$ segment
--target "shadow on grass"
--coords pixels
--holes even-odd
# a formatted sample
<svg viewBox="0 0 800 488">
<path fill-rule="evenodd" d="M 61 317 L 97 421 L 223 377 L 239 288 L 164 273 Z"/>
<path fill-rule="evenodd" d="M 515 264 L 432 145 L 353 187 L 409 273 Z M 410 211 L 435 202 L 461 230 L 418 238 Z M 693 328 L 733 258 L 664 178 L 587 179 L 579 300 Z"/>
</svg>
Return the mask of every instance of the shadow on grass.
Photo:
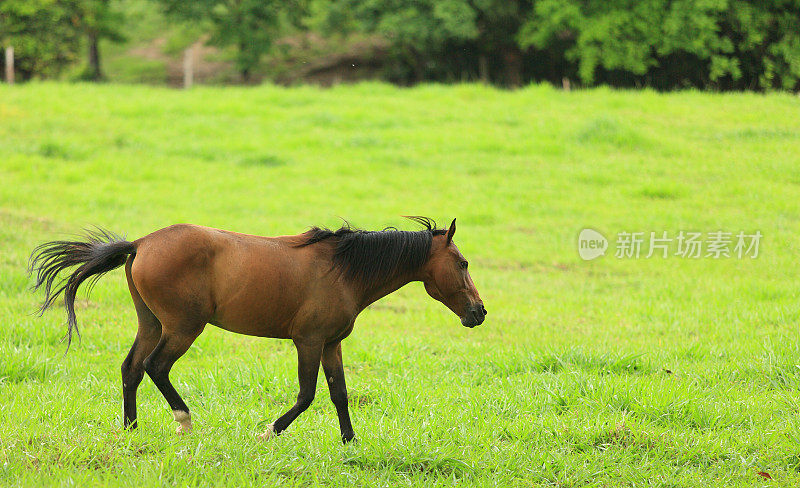
<svg viewBox="0 0 800 488">
<path fill-rule="evenodd" d="M 379 458 L 373 458 L 362 455 L 345 459 L 344 464 L 356 466 L 363 469 L 376 470 L 388 470 L 394 473 L 419 474 L 442 476 L 449 478 L 462 478 L 469 477 L 475 473 L 475 468 L 470 464 L 459 459 L 447 457 L 416 455 L 406 456 L 391 455 Z"/>
<path fill-rule="evenodd" d="M 561 352 L 549 352 L 541 354 L 531 354 L 526 357 L 512 356 L 503 361 L 491 361 L 479 366 L 481 369 L 489 371 L 494 374 L 505 376 L 528 373 L 559 373 L 565 371 L 578 371 L 603 375 L 613 374 L 618 375 L 645 374 L 659 372 L 652 365 L 642 359 L 644 354 L 604 353 L 600 354 L 579 349 L 573 349 Z"/>
</svg>

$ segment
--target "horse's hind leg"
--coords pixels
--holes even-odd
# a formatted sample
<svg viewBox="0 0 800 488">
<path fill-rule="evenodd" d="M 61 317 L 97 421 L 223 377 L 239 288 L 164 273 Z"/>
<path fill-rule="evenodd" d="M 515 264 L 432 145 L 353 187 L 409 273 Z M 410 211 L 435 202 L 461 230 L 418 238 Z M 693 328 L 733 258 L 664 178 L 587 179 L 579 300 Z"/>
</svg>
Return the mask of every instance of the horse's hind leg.
<svg viewBox="0 0 800 488">
<path fill-rule="evenodd" d="M 126 358 L 122 364 L 121 370 L 123 387 L 123 402 L 124 424 L 125 428 L 136 428 L 137 422 L 136 393 L 144 374 L 143 360 L 153 351 L 161 335 L 161 323 L 145 304 L 130 277 L 130 265 L 133 259 L 129 259 L 126 268 L 129 288 L 135 307 L 138 319 L 138 328 L 135 340 Z"/>
<path fill-rule="evenodd" d="M 177 429 L 177 433 L 187 433 L 191 431 L 191 419 L 188 407 L 172 385 L 169 379 L 169 372 L 174 364 L 189 348 L 193 342 L 202 331 L 205 323 L 198 325 L 197 322 L 191 324 L 187 323 L 175 326 L 173 322 L 164 321 L 162 335 L 154 350 L 144 361 L 144 369 L 151 378 L 167 401 L 172 410 L 176 422 L 180 424 Z"/>
</svg>

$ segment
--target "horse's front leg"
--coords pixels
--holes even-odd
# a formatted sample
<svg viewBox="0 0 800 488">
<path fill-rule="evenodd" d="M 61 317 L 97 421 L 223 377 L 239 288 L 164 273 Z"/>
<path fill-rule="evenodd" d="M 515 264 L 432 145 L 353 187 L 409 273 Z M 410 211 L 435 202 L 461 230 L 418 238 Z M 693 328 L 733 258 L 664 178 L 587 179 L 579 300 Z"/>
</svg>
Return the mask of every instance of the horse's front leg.
<svg viewBox="0 0 800 488">
<path fill-rule="evenodd" d="M 349 414 L 347 392 L 341 352 L 341 342 L 336 342 L 325 346 L 322 357 L 322 364 L 326 379 L 329 387 L 330 397 L 337 411 L 342 441 L 346 443 L 356 439 L 355 438 Z"/>
<path fill-rule="evenodd" d="M 265 439 L 273 435 L 278 435 L 283 431 L 304 411 L 308 408 L 314 399 L 318 374 L 323 348 L 322 342 L 300 342 L 295 339 L 295 344 L 298 354 L 298 377 L 300 389 L 296 403 L 283 415 L 267 427 L 269 429 L 259 436 Z"/>
</svg>

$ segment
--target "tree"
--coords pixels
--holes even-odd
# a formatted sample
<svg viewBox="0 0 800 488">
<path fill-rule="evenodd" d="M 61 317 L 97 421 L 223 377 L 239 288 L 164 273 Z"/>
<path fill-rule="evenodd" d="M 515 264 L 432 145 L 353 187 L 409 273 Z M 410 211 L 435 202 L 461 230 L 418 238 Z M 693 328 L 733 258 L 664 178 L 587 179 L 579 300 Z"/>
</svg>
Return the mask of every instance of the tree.
<svg viewBox="0 0 800 488">
<path fill-rule="evenodd" d="M 88 62 L 87 67 L 81 77 L 87 80 L 100 81 L 105 78 L 101 68 L 100 51 L 99 44 L 100 40 L 105 39 L 115 42 L 120 42 L 124 40 L 120 30 L 124 18 L 121 13 L 112 8 L 111 0 L 76 0 L 74 4 L 78 29 L 85 35 L 88 49 Z"/>
<path fill-rule="evenodd" d="M 312 10 L 327 16 L 327 31 L 338 31 L 343 25 L 350 29 L 379 34 L 391 42 L 396 61 L 411 68 L 411 80 L 398 80 L 419 82 L 428 79 L 455 80 L 467 76 L 510 86 L 519 86 L 523 80 L 523 53 L 520 49 L 516 36 L 520 26 L 533 7 L 530 0 L 342 0 L 334 2 L 319 0 L 313 4 Z"/>
<path fill-rule="evenodd" d="M 539 0 L 518 34 L 521 46 L 544 50 L 561 43 L 560 56 L 568 62 L 577 64 L 579 77 L 587 86 L 596 83 L 625 84 L 630 80 L 662 88 L 693 86 L 720 88 L 775 88 L 794 89 L 800 78 L 800 0 L 775 0 L 760 2 L 750 2 L 739 0 L 710 0 L 702 2 L 691 0 Z"/>
<path fill-rule="evenodd" d="M 67 0 L 3 0 L 0 4 L 0 42 L 7 45 L 13 45 L 15 49 L 15 64 L 20 79 L 27 80 L 33 77 L 50 77 L 58 75 L 67 66 L 75 61 L 80 43 L 80 34 L 74 22 L 74 2 Z"/>
<path fill-rule="evenodd" d="M 411 69 L 410 76 L 396 71 L 389 76 L 399 81 L 411 81 L 418 82 L 431 78 L 441 78 L 444 72 L 448 71 L 448 64 L 458 55 L 459 47 L 477 37 L 476 13 L 467 0 L 341 0 L 334 2 L 316 2 L 317 10 L 327 17 L 327 31 L 337 31 L 342 24 L 366 33 L 377 33 L 389 40 L 392 46 L 392 55 L 398 62 L 394 65 L 405 65 Z"/>
<path fill-rule="evenodd" d="M 530 16 L 533 7 L 532 0 L 471 0 L 470 4 L 476 12 L 478 31 L 477 44 L 481 55 L 497 61 L 493 64 L 501 66 L 501 75 L 492 77 L 488 65 L 486 71 L 479 76 L 485 81 L 492 81 L 509 86 L 520 86 L 523 82 L 523 68 L 524 54 L 517 39 L 517 35 L 524 20 Z M 480 68 L 488 63 L 479 60 L 479 71 L 485 71 Z"/>
<path fill-rule="evenodd" d="M 269 49 L 279 27 L 281 8 L 287 8 L 287 4 L 278 0 L 197 0 L 193 1 L 177 0 L 159 0 L 167 14 L 183 20 L 207 24 L 211 32 L 209 43 L 222 47 L 233 46 L 237 49 L 236 64 L 243 80 L 248 81 L 261 58 Z"/>
</svg>

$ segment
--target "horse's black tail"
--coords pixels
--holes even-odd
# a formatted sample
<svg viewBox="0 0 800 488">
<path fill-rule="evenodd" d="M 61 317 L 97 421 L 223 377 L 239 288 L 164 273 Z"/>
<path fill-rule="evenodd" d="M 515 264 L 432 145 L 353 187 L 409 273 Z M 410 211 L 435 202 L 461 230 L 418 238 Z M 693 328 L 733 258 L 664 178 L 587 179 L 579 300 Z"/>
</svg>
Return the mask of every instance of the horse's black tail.
<svg viewBox="0 0 800 488">
<path fill-rule="evenodd" d="M 85 231 L 84 240 L 70 241 L 54 241 L 45 243 L 35 248 L 30 258 L 28 272 L 36 277 L 34 291 L 43 286 L 45 291 L 45 298 L 39 310 L 39 316 L 52 305 L 59 295 L 63 293 L 68 320 L 67 341 L 67 350 L 71 342 L 73 329 L 78 333 L 74 304 L 78 288 L 84 281 L 90 278 L 89 290 L 103 274 L 123 265 L 128 255 L 136 253 L 136 245 L 109 231 L 98 228 Z M 70 275 L 56 281 L 60 272 L 74 266 L 78 266 Z"/>
</svg>

